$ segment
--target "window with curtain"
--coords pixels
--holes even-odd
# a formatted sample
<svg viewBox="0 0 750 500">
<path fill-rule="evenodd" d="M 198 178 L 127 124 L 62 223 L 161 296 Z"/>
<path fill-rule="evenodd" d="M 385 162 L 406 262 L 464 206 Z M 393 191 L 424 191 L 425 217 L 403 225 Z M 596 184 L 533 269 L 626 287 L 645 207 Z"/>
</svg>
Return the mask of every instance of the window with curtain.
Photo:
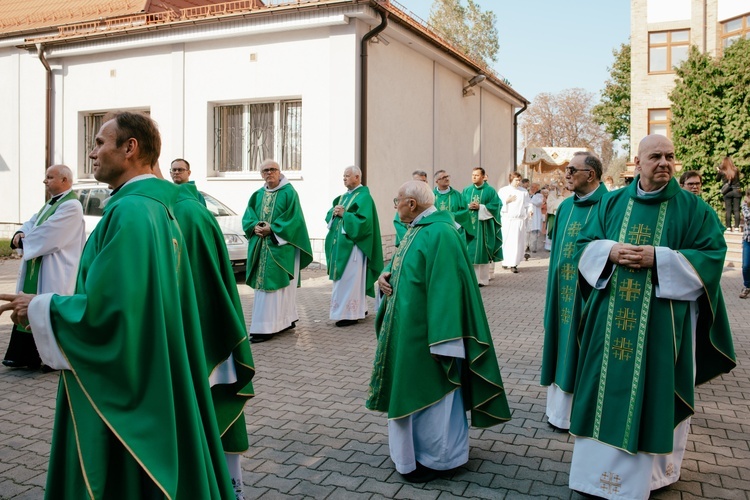
<svg viewBox="0 0 750 500">
<path fill-rule="evenodd" d="M 232 173 L 258 172 L 262 162 L 267 159 L 275 159 L 281 166 L 282 170 L 299 171 L 302 167 L 301 129 L 302 105 L 301 99 L 271 102 L 218 105 L 214 107 L 214 171 L 219 174 Z"/>
<path fill-rule="evenodd" d="M 103 117 L 112 111 L 103 111 L 99 112 L 81 113 L 83 124 L 83 138 L 82 142 L 83 154 L 83 161 L 79 162 L 78 179 L 93 179 L 93 160 L 88 156 L 95 145 L 95 138 L 103 122 Z M 150 116 L 150 110 L 132 110 L 135 112 L 140 112 Z"/>
</svg>

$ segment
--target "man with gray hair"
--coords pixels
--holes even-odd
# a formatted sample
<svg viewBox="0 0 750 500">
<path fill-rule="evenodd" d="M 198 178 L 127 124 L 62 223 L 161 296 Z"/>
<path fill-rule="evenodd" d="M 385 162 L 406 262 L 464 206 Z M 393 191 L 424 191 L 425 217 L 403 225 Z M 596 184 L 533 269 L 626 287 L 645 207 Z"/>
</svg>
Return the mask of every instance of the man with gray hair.
<svg viewBox="0 0 750 500">
<path fill-rule="evenodd" d="M 326 258 L 329 277 L 333 282 L 333 289 L 331 298 L 330 319 L 335 321 L 338 328 L 354 325 L 367 314 L 366 295 L 374 297 L 374 284 L 383 266 L 383 261 L 379 222 L 376 207 L 368 188 L 361 184 L 361 170 L 355 166 L 349 166 L 344 171 L 343 179 L 347 192 L 333 200 L 333 205 L 326 216 L 329 231 L 325 241 Z"/>
<path fill-rule="evenodd" d="M 554 227 L 549 265 L 544 322 L 545 334 L 540 385 L 547 387 L 547 401 L 546 412 L 549 424 L 554 428 L 566 430 L 570 428 L 570 417 L 578 355 L 578 345 L 573 326 L 578 326 L 573 314 L 579 314 L 582 301 L 577 285 L 577 261 L 574 250 L 576 241 L 581 228 L 594 214 L 602 197 L 609 191 L 601 181 L 602 171 L 601 161 L 591 152 L 580 151 L 575 153 L 565 171 L 566 188 L 575 193 L 560 204 L 557 210 L 559 217 Z"/>
<path fill-rule="evenodd" d="M 511 419 L 482 299 L 464 239 L 457 231 L 454 219 L 449 212 L 436 210 L 433 194 L 426 183 L 410 181 L 402 185 L 394 202 L 400 218 L 409 228 L 394 257 L 377 282 L 385 297 L 376 317 L 377 344 L 367 406 L 371 410 L 387 412 L 390 454 L 398 472 L 409 482 L 425 482 L 438 477 L 440 473 L 465 464 L 469 456 L 467 409 L 471 411 L 472 425 L 483 429 Z M 435 314 L 414 314 L 434 307 L 441 311 Z"/>
<path fill-rule="evenodd" d="M 23 256 L 16 291 L 32 294 L 45 293 L 72 294 L 75 289 L 75 282 L 81 253 L 86 239 L 82 206 L 72 188 L 73 177 L 70 168 L 64 165 L 52 165 L 46 170 L 44 183 L 50 200 L 13 235 L 10 246 Z M 33 336 L 28 329 L 18 325 L 14 325 L 3 365 L 13 368 L 21 368 L 38 369 L 42 364 Z"/>
</svg>

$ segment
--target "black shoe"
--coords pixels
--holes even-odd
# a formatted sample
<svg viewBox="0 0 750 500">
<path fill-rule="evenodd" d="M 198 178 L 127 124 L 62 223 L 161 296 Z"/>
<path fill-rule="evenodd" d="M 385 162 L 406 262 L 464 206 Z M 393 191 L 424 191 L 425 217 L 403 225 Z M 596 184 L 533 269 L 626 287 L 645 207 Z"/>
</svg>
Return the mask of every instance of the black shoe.
<svg viewBox="0 0 750 500">
<path fill-rule="evenodd" d="M 5 358 L 2 362 L 3 365 L 10 368 L 20 368 L 26 366 L 26 365 L 12 360 L 6 359 Z"/>
<path fill-rule="evenodd" d="M 424 466 L 417 461 L 417 468 L 413 471 L 406 474 L 402 474 L 402 476 L 406 481 L 414 483 L 425 483 L 437 478 L 439 476 L 439 472 Z"/>
<path fill-rule="evenodd" d="M 548 421 L 547 424 L 554 432 L 564 433 L 568 433 L 569 431 L 568 429 L 564 429 L 556 426 Z"/>
<path fill-rule="evenodd" d="M 50 373 L 58 370 L 42 363 L 41 368 L 42 373 Z"/>
<path fill-rule="evenodd" d="M 518 267 L 513 266 L 515 267 L 511 267 L 511 271 L 514 273 L 518 273 L 519 272 L 517 268 Z"/>
<path fill-rule="evenodd" d="M 354 319 L 352 320 L 340 320 L 335 323 L 336 328 L 337 327 L 345 327 L 357 324 L 359 320 Z"/>
<path fill-rule="evenodd" d="M 265 342 L 272 339 L 272 335 L 266 334 L 252 334 L 249 339 L 251 343 L 260 343 Z"/>
<path fill-rule="evenodd" d="M 280 331 L 285 331 L 293 329 L 297 328 L 296 327 L 296 325 L 297 321 L 293 321 L 290 326 L 287 327 Z"/>
</svg>

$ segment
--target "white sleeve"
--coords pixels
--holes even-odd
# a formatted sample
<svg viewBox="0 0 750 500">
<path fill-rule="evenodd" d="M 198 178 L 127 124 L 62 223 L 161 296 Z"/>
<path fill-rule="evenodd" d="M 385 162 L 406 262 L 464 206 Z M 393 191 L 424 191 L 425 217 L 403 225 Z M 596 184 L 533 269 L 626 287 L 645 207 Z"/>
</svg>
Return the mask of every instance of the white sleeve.
<svg viewBox="0 0 750 500">
<path fill-rule="evenodd" d="M 463 339 L 456 339 L 449 341 L 443 342 L 436 344 L 430 346 L 430 353 L 436 355 L 465 359 L 465 347 L 464 349 Z"/>
<path fill-rule="evenodd" d="M 655 293 L 657 297 L 665 299 L 690 301 L 694 301 L 704 293 L 703 283 L 698 274 L 686 258 L 678 252 L 666 247 L 655 247 L 655 254 L 658 277 L 658 284 L 655 288 Z"/>
<path fill-rule="evenodd" d="M 233 356 L 230 352 L 230 356 L 213 370 L 209 377 L 209 383 L 211 387 L 220 384 L 232 384 L 237 382 L 237 376 L 234 364 Z"/>
<path fill-rule="evenodd" d="M 32 299 L 29 305 L 28 313 L 31 330 L 40 356 L 45 365 L 58 370 L 70 370 L 71 368 L 61 351 L 55 338 L 50 319 L 50 304 L 52 296 L 56 294 L 49 293 L 38 295 Z"/>
<path fill-rule="evenodd" d="M 584 279 L 593 287 L 597 289 L 601 289 L 605 288 L 614 270 L 614 266 L 612 266 L 612 271 L 606 277 L 601 277 L 609 261 L 609 254 L 612 248 L 617 242 L 610 240 L 596 240 L 589 243 L 584 250 L 580 259 L 578 269 Z"/>
<path fill-rule="evenodd" d="M 57 252 L 69 245 L 71 241 L 81 237 L 78 229 L 84 225 L 81 203 L 77 199 L 62 203 L 57 209 L 42 225 L 32 227 L 23 239 L 24 259 L 27 260 Z"/>
<path fill-rule="evenodd" d="M 273 234 L 277 241 L 278 246 L 282 246 L 288 243 L 287 241 L 279 236 L 275 233 L 273 233 Z"/>
<path fill-rule="evenodd" d="M 478 216 L 479 220 L 487 220 L 493 218 L 492 214 L 489 211 L 484 204 L 480 204 L 480 207 L 478 211 Z"/>
</svg>

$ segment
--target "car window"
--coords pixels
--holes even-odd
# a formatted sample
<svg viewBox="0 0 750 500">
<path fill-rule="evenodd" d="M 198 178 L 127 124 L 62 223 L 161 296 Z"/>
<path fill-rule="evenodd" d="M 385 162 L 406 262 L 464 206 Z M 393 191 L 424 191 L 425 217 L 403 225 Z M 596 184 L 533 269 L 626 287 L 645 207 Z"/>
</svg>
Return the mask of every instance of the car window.
<svg viewBox="0 0 750 500">
<path fill-rule="evenodd" d="M 86 197 L 88 196 L 89 190 L 90 189 L 82 189 L 77 191 L 78 199 L 81 204 L 83 208 L 84 215 L 88 215 L 86 208 L 87 207 L 86 202 Z"/>
<path fill-rule="evenodd" d="M 204 196 L 206 201 L 206 205 L 208 209 L 215 217 L 230 216 L 236 215 L 231 209 L 219 201 L 215 198 L 203 192 L 200 193 Z"/>
<path fill-rule="evenodd" d="M 104 200 L 110 196 L 110 190 L 105 188 L 97 188 L 95 189 L 91 189 L 90 195 L 85 206 L 84 211 L 87 215 L 98 216 L 102 216 L 104 205 Z"/>
</svg>

